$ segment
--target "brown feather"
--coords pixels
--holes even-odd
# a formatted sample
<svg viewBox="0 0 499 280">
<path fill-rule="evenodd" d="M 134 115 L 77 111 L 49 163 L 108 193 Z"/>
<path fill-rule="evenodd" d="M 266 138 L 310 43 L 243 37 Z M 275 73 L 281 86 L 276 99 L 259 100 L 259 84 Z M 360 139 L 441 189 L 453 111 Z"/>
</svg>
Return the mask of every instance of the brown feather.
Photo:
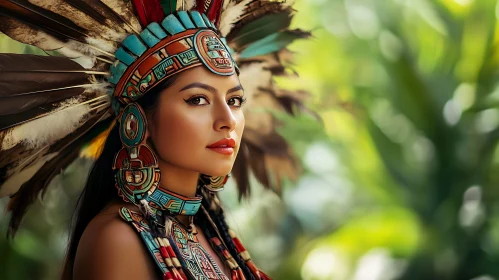
<svg viewBox="0 0 499 280">
<path fill-rule="evenodd" d="M 22 43 L 30 45 L 35 46 L 43 50 L 49 51 L 59 49 L 64 47 L 64 43 L 58 39 L 50 35 L 43 31 L 36 29 L 29 25 L 25 23 L 17 21 L 13 18 L 5 16 L 0 13 L 0 31 L 8 36 L 13 39 Z"/>
<path fill-rule="evenodd" d="M 53 57 L 30 55 L 8 54 L 0 54 L 0 115 L 16 114 L 22 112 L 78 95 L 83 93 L 85 89 L 80 85 L 86 85 L 90 84 L 88 76 L 80 65 L 65 57 Z"/>
<path fill-rule="evenodd" d="M 78 114 L 67 119 L 57 120 L 53 118 L 63 117 L 65 116 L 55 113 L 46 117 L 50 119 L 38 121 L 35 126 L 31 123 L 10 129 L 0 131 L 0 138 L 2 138 L 2 150 L 0 150 L 0 197 L 15 193 L 20 186 L 19 180 L 26 176 L 19 173 L 35 163 L 43 159 L 49 149 L 53 149 L 59 143 L 64 139 L 66 139 L 76 131 L 80 131 L 89 121 L 97 116 L 105 115 L 109 108 L 109 104 L 103 104 L 104 106 L 92 108 L 81 108 L 72 112 Z M 47 127 L 37 129 L 32 127 L 40 126 L 44 124 Z M 53 127 L 45 121 L 56 122 Z M 80 117 L 83 112 L 84 116 Z"/>
<path fill-rule="evenodd" d="M 118 25 L 122 29 L 128 33 L 140 33 L 140 30 L 135 30 L 132 23 L 128 20 L 124 18 L 114 10 L 101 1 L 89 0 L 66 0 L 69 4 L 77 8 L 101 23 L 105 24 L 109 27 L 114 27 L 115 29 Z"/>
<path fill-rule="evenodd" d="M 134 32 L 138 34 L 142 29 L 142 28 L 134 12 L 132 1 L 114 0 L 100 0 L 115 13 L 125 22 L 129 25 Z"/>
<path fill-rule="evenodd" d="M 7 115 L 1 118 L 0 119 L 0 131 L 8 129 L 34 120 L 49 115 L 61 109 L 59 108 L 65 108 L 69 107 L 67 103 L 68 99 L 58 102 L 47 104 L 42 105 L 29 110 L 14 114 Z M 88 102 L 93 107 L 101 105 L 99 104 L 107 103 L 108 101 L 105 96 L 99 95 L 95 92 L 89 91 L 91 92 L 84 92 L 84 93 L 74 97 L 71 103 L 79 103 L 72 106 L 80 106 L 83 104 Z M 0 135 L 4 135 L 1 132 Z"/>
<path fill-rule="evenodd" d="M 288 156 L 284 157 L 268 156 L 268 154 L 265 158 L 265 165 L 267 166 L 268 172 L 272 175 L 273 181 L 272 186 L 272 190 L 281 196 L 282 190 L 282 182 L 284 178 L 291 179 L 289 180 L 296 181 L 300 173 L 302 172 L 300 167 L 296 158 L 290 149 L 288 152 Z"/>
<path fill-rule="evenodd" d="M 73 133 L 62 139 L 47 150 L 47 154 L 59 151 L 57 155 L 42 166 L 36 173 L 36 174 L 23 184 L 17 193 L 11 197 L 8 206 L 8 210 L 12 212 L 12 216 L 9 225 L 8 235 L 13 237 L 19 227 L 23 217 L 27 210 L 33 203 L 40 193 L 43 193 L 50 181 L 74 160 L 78 157 L 81 146 L 89 140 L 82 136 L 95 126 L 98 122 L 103 121 L 103 117 L 107 114 L 100 114 L 90 119 L 81 127 Z"/>
<path fill-rule="evenodd" d="M 242 27 L 266 15 L 278 13 L 286 11 L 291 14 L 294 10 L 288 6 L 284 6 L 282 2 L 263 0 L 258 1 L 253 1 L 252 3 L 248 4 L 245 13 L 241 15 L 240 20 L 234 24 L 234 26 L 231 31 L 227 38 L 228 42 L 232 41 L 235 35 L 238 34 Z"/>
<path fill-rule="evenodd" d="M 50 11 L 48 11 L 30 3 L 26 0 L 5 0 L 0 2 L 0 14 L 4 15 L 25 23 L 29 24 L 36 29 L 40 29 L 64 41 L 71 39 L 83 42 L 87 36 L 86 31 L 71 21 L 64 17 Z"/>
<path fill-rule="evenodd" d="M 264 159 L 265 159 L 265 153 L 260 149 L 254 145 L 252 145 L 249 141 L 245 143 L 248 148 L 248 151 L 250 155 L 249 166 L 248 166 L 251 170 L 256 179 L 264 186 L 267 188 L 271 188 L 268 174 Z"/>
<path fill-rule="evenodd" d="M 233 166 L 231 173 L 235 180 L 238 188 L 238 195 L 240 200 L 245 197 L 248 197 L 250 193 L 249 177 L 249 173 L 248 166 L 249 166 L 248 159 L 248 150 L 244 139 L 242 139 L 240 144 L 240 148 Z"/>
<path fill-rule="evenodd" d="M 250 144 L 266 154 L 275 155 L 273 156 L 283 157 L 287 156 L 288 152 L 288 148 L 286 140 L 276 132 L 274 127 L 269 133 L 265 133 L 258 130 L 259 129 L 245 128 L 244 132 L 243 137 L 248 144 Z"/>
<path fill-rule="evenodd" d="M 66 18 L 84 30 L 87 37 L 96 38 L 104 38 L 105 40 L 118 41 L 123 40 L 125 36 L 124 31 L 120 26 L 109 26 L 99 21 L 104 21 L 103 17 L 84 2 L 80 0 L 77 1 L 73 0 L 30 0 L 30 3 L 41 8 Z M 102 41 L 101 44 L 112 44 L 108 41 Z"/>
</svg>

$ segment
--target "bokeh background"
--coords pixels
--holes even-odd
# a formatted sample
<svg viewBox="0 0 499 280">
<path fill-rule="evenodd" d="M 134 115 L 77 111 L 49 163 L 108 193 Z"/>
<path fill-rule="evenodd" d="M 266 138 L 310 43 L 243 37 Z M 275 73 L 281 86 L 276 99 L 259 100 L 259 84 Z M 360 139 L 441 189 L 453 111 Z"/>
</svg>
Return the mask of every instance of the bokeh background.
<svg viewBox="0 0 499 280">
<path fill-rule="evenodd" d="M 275 279 L 342 280 L 438 279 L 499 280 L 499 3 L 495 0 L 296 0 L 293 26 L 313 31 L 313 39 L 294 43 L 289 47 L 297 54 L 294 68 L 299 78 L 277 80 L 283 88 L 307 90 L 310 94 L 307 105 L 321 116 L 322 123 L 307 114 L 294 119 L 282 117 L 285 124 L 279 132 L 292 143 L 303 164 L 304 172 L 296 182 L 286 182 L 280 196 L 253 183 L 251 199 L 239 202 L 233 182 L 229 183 L 222 195 L 231 225 L 240 235 L 258 265 Z M 91 161 L 81 157 L 54 179 L 44 198 L 31 208 L 15 240 L 5 239 L 8 215 L 0 216 L 0 279 L 57 279 L 63 259 L 71 216 Z M 0 51 L 38 53 L 35 49 L 14 42 L 0 34 Z M 0 198 L 0 207 L 4 208 L 8 201 Z"/>
</svg>

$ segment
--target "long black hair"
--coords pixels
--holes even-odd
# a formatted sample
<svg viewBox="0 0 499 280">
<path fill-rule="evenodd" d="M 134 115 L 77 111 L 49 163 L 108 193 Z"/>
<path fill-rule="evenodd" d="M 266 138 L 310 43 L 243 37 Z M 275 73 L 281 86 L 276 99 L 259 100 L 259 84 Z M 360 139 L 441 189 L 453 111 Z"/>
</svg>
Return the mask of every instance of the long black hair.
<svg viewBox="0 0 499 280">
<path fill-rule="evenodd" d="M 115 155 L 123 147 L 119 135 L 119 124 L 116 122 L 109 134 L 105 143 L 101 154 L 92 166 L 85 186 L 78 200 L 76 211 L 73 217 L 74 225 L 69 241 L 69 246 L 67 251 L 65 263 L 62 275 L 62 280 L 67 280 L 72 279 L 74 261 L 79 243 L 84 231 L 92 219 L 110 202 L 114 200 L 118 201 L 122 199 L 118 195 L 115 183 L 112 167 Z M 254 279 L 252 274 L 242 259 L 238 254 L 235 246 L 229 235 L 228 227 L 221 208 L 216 214 L 213 210 L 209 210 L 209 214 L 222 236 L 223 241 L 228 247 L 229 251 L 242 269 L 247 279 Z M 154 114 L 158 104 L 159 97 L 161 92 L 171 86 L 176 81 L 176 76 L 173 76 L 158 85 L 142 97 L 137 102 L 147 114 Z M 215 234 L 207 223 L 202 215 L 198 214 L 196 218 L 199 222 L 203 231 L 209 237 Z M 208 208 L 209 202 L 205 196 L 203 203 Z"/>
</svg>

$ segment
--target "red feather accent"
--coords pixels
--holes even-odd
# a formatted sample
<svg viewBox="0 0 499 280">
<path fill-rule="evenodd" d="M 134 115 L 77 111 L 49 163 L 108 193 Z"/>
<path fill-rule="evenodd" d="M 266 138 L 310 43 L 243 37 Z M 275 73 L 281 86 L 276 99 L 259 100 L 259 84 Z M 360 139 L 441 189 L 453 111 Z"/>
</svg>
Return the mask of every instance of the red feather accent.
<svg viewBox="0 0 499 280">
<path fill-rule="evenodd" d="M 144 28 L 148 25 L 153 22 L 160 22 L 166 17 L 160 4 L 160 0 L 132 0 L 137 16 L 143 28 Z"/>
<path fill-rule="evenodd" d="M 197 2 L 196 9 L 201 13 L 202 13 L 206 14 L 210 21 L 214 22 L 216 26 L 218 26 L 220 20 L 223 2 L 223 0 L 197 0 Z"/>
</svg>

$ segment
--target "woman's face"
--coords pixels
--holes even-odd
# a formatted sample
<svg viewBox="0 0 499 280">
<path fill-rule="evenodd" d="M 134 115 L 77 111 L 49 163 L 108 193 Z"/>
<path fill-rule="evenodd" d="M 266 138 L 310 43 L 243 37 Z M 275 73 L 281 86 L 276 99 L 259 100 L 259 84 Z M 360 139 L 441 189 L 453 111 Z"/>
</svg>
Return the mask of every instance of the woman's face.
<svg viewBox="0 0 499 280">
<path fill-rule="evenodd" d="M 245 121 L 241 106 L 244 99 L 244 94 L 237 75 L 227 76 L 216 75 L 203 67 L 196 67 L 180 74 L 174 83 L 160 94 L 155 113 L 148 117 L 149 122 L 148 127 L 150 136 L 160 160 L 166 164 L 212 176 L 223 176 L 230 173 L 239 149 Z"/>
</svg>

